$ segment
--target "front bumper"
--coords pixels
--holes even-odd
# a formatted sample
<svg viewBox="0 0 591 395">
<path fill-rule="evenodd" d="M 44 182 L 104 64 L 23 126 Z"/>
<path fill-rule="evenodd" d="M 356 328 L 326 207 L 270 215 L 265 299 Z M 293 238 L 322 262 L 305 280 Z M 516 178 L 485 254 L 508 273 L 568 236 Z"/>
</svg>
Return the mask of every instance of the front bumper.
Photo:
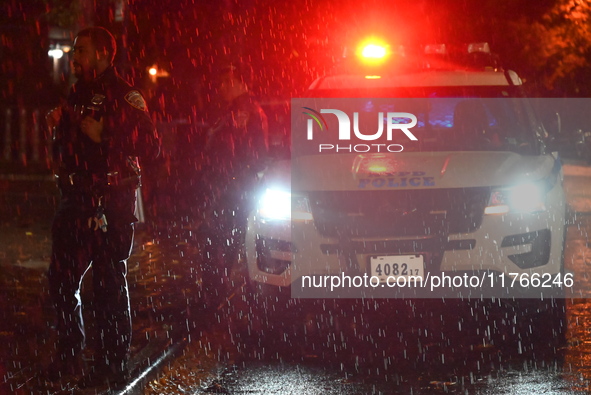
<svg viewBox="0 0 591 395">
<path fill-rule="evenodd" d="M 325 226 L 319 227 L 318 221 L 298 222 L 261 222 L 256 214 L 250 215 L 246 243 L 249 274 L 251 280 L 260 283 L 283 287 L 292 286 L 292 295 L 300 297 L 336 296 L 359 297 L 372 295 L 386 297 L 409 296 L 408 292 L 393 291 L 389 288 L 369 289 L 361 287 L 342 293 L 297 292 L 296 288 L 301 289 L 302 276 L 361 276 L 370 274 L 370 256 L 418 254 L 424 257 L 425 273 L 430 275 L 472 273 L 487 279 L 519 275 L 530 276 L 555 275 L 563 273 L 563 255 L 565 216 L 564 194 L 561 188 L 555 188 L 547 194 L 546 210 L 534 213 L 512 213 L 501 215 L 483 215 L 477 218 L 469 218 L 468 226 L 451 226 L 442 227 L 437 224 L 422 224 L 421 229 L 428 229 L 412 236 L 396 233 L 383 236 L 366 232 L 359 237 L 355 237 L 355 232 L 344 232 Z M 414 290 L 410 294 L 417 297 L 432 297 L 447 296 L 428 288 L 425 292 Z M 468 290 L 469 297 L 478 295 L 481 290 L 472 288 Z M 518 287 L 514 283 L 509 292 L 515 291 Z M 533 289 L 534 294 L 539 294 L 541 289 Z"/>
</svg>

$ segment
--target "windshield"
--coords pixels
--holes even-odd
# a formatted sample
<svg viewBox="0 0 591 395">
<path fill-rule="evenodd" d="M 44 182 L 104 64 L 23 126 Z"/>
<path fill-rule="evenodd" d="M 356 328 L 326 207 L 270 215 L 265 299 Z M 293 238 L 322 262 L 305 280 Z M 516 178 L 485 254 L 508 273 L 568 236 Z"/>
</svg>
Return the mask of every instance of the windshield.
<svg viewBox="0 0 591 395">
<path fill-rule="evenodd" d="M 411 151 L 508 151 L 523 154 L 534 154 L 536 144 L 536 135 L 527 114 L 523 99 L 488 99 L 466 98 L 448 98 L 423 101 L 423 105 L 415 107 L 418 123 L 415 129 L 418 145 L 409 144 L 404 147 Z"/>
<path fill-rule="evenodd" d="M 404 152 L 457 151 L 507 151 L 526 155 L 540 153 L 540 139 L 537 133 L 538 124 L 529 108 L 526 98 L 520 97 L 516 86 L 490 87 L 466 87 L 383 88 L 362 90 L 356 89 L 322 90 L 310 91 L 309 98 L 316 97 L 315 103 L 322 103 L 322 108 L 338 108 L 350 114 L 357 113 L 358 120 L 357 125 L 362 134 L 375 134 L 381 121 L 385 132 L 388 123 L 409 123 L 407 118 L 389 120 L 386 114 L 390 112 L 405 112 L 415 114 L 418 123 L 411 129 L 416 141 L 410 141 L 403 135 L 391 136 L 394 142 L 404 142 Z M 313 138 L 318 143 L 333 144 L 334 134 L 325 133 Z M 388 135 L 384 132 L 379 139 L 371 142 L 377 144 L 389 144 Z M 327 119 L 332 119 L 332 115 L 326 115 Z"/>
</svg>

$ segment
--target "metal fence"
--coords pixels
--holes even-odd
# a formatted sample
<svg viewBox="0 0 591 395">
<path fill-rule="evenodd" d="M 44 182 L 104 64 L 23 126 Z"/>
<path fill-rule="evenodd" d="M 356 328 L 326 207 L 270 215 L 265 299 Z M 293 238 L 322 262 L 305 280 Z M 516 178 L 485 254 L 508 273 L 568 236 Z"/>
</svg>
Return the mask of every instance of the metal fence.
<svg viewBox="0 0 591 395">
<path fill-rule="evenodd" d="M 46 130 L 44 117 L 46 112 L 40 108 L 12 107 L 0 107 L 0 170 L 7 170 L 14 171 L 35 169 L 42 172 L 45 168 L 49 173 L 50 149 L 51 139 Z"/>
</svg>

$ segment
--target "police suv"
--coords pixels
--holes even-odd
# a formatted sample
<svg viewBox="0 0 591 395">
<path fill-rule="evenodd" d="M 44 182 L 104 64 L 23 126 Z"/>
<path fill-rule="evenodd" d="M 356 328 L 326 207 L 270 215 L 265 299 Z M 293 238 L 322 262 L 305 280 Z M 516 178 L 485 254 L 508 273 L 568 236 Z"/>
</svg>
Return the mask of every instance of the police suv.
<svg viewBox="0 0 591 395">
<path fill-rule="evenodd" d="M 250 282 L 268 287 L 289 288 L 293 297 L 439 297 L 444 296 L 475 297 L 483 296 L 536 297 L 550 290 L 562 289 L 570 279 L 564 271 L 565 203 L 560 159 L 546 147 L 546 132 L 522 91 L 522 81 L 515 72 L 503 69 L 484 43 L 452 48 L 442 45 L 425 47 L 417 54 L 373 42 L 365 44 L 333 73 L 313 82 L 305 98 L 292 100 L 292 160 L 278 161 L 266 172 L 260 198 L 247 223 L 246 254 Z"/>
</svg>

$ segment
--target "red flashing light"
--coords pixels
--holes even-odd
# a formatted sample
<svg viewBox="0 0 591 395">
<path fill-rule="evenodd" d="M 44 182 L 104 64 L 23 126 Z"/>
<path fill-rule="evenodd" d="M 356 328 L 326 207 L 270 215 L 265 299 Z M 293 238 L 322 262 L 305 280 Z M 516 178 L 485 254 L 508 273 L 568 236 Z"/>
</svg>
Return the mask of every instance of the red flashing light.
<svg viewBox="0 0 591 395">
<path fill-rule="evenodd" d="M 362 50 L 362 58 L 380 59 L 385 57 L 387 53 L 387 50 L 385 46 L 374 44 L 369 44 L 365 46 L 364 46 Z"/>
<path fill-rule="evenodd" d="M 379 64 L 386 60 L 390 53 L 389 45 L 385 42 L 381 40 L 375 38 L 371 38 L 364 41 L 358 46 L 357 51 L 357 58 L 367 64 Z"/>
</svg>

